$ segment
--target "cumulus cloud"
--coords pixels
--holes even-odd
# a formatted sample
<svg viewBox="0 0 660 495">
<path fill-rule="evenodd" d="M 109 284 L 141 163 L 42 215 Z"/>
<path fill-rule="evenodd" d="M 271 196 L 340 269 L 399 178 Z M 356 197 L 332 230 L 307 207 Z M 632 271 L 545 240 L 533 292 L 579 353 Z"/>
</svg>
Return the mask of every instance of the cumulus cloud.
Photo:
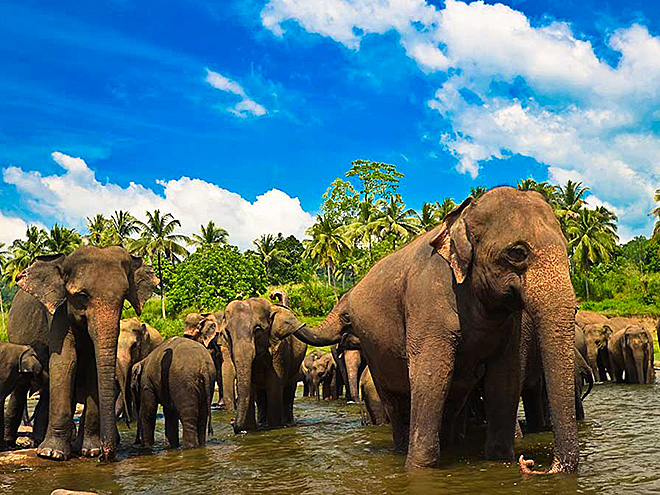
<svg viewBox="0 0 660 495">
<path fill-rule="evenodd" d="M 64 173 L 45 176 L 36 171 L 26 171 L 18 167 L 8 167 L 3 170 L 4 181 L 14 185 L 27 200 L 29 206 L 35 213 L 52 217 L 66 225 L 85 231 L 85 218 L 101 212 L 107 216 L 120 209 L 129 211 L 139 219 L 144 219 L 145 211 L 157 209 L 171 213 L 182 222 L 182 233 L 189 235 L 199 231 L 200 225 L 212 220 L 230 233 L 230 242 L 244 249 L 252 246 L 252 241 L 264 233 L 304 236 L 304 231 L 314 222 L 314 217 L 302 209 L 300 201 L 277 189 L 272 189 L 260 195 L 252 202 L 215 184 L 189 177 L 157 181 L 164 189 L 161 195 L 139 184 L 131 183 L 126 187 L 111 183 L 102 183 L 97 180 L 94 173 L 81 158 L 74 158 L 57 152 L 52 154 L 53 160 L 64 169 Z M 11 234 L 5 234 L 5 217 L 0 216 L 0 232 L 8 238 L 23 236 L 26 224 L 17 225 Z"/>
<path fill-rule="evenodd" d="M 247 96 L 241 85 L 216 72 L 207 69 L 207 74 L 205 81 L 218 90 L 232 94 L 240 97 L 241 99 L 237 104 L 231 107 L 226 110 L 240 118 L 244 118 L 249 115 L 258 116 L 264 116 L 267 112 L 265 108 Z"/>
<path fill-rule="evenodd" d="M 0 212 L 0 243 L 4 243 L 6 248 L 16 239 L 25 235 L 28 224 L 18 217 L 7 216 Z"/>
<path fill-rule="evenodd" d="M 619 213 L 625 238 L 635 233 L 648 233 L 652 221 L 647 215 L 653 204 L 652 195 L 660 175 L 660 138 L 652 125 L 659 119 L 657 109 L 660 104 L 660 37 L 652 36 L 646 27 L 638 25 L 616 30 L 604 42 L 620 56 L 615 67 L 598 57 L 590 41 L 578 38 L 567 23 L 555 22 L 534 27 L 524 14 L 502 4 L 490 5 L 480 1 L 468 3 L 456 0 L 447 0 L 444 9 L 439 9 L 423 0 L 270 0 L 261 13 L 262 24 L 278 36 L 283 36 L 288 22 L 294 21 L 307 31 L 331 38 L 353 50 L 358 50 L 363 36 L 396 31 L 406 52 L 424 72 L 447 71 L 448 78 L 427 104 L 451 124 L 451 131 L 439 137 L 438 143 L 457 157 L 457 171 L 477 177 L 481 167 L 490 160 L 518 154 L 531 157 L 548 166 L 551 180 L 564 183 L 568 178 L 585 181 L 601 203 L 610 205 Z"/>
</svg>

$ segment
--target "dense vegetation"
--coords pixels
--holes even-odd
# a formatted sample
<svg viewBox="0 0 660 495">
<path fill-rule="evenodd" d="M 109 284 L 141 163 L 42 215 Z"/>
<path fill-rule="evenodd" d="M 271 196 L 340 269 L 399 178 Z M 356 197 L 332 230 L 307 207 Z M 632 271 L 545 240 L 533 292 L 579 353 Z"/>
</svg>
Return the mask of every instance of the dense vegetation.
<svg viewBox="0 0 660 495">
<path fill-rule="evenodd" d="M 211 220 L 190 238 L 179 233 L 180 223 L 170 213 L 147 212 L 145 222 L 140 222 L 127 212 L 118 210 L 109 218 L 99 214 L 87 219 L 87 233 L 83 235 L 57 224 L 49 231 L 30 226 L 23 239 L 18 239 L 9 246 L 0 245 L 0 265 L 3 271 L 0 286 L 0 339 L 4 330 L 5 314 L 15 292 L 14 279 L 38 254 L 69 253 L 83 244 L 99 246 L 120 245 L 151 262 L 161 282 L 156 295 L 144 308 L 143 319 L 169 336 L 182 331 L 181 317 L 192 311 L 211 311 L 221 309 L 232 299 L 267 294 L 274 286 L 283 287 L 289 295 L 292 307 L 303 317 L 321 317 L 327 314 L 341 295 L 358 281 L 377 261 L 418 235 L 435 227 L 457 205 L 452 198 L 424 203 L 418 212 L 407 207 L 398 191 L 399 181 L 404 178 L 394 165 L 357 159 L 345 174 L 331 183 L 323 197 L 316 221 L 302 241 L 292 236 L 264 234 L 254 241 L 254 249 L 243 252 L 228 243 L 229 233 Z M 660 228 L 650 238 L 638 237 L 623 245 L 618 243 L 616 214 L 603 207 L 589 208 L 584 198 L 589 188 L 571 181 L 560 187 L 530 179 L 519 180 L 515 187 L 539 192 L 552 207 L 568 241 L 573 285 L 583 308 L 611 314 L 660 316 Z M 471 196 L 477 198 L 487 191 L 482 186 L 471 189 Z M 125 317 L 134 314 L 127 305 Z M 660 217 L 660 207 L 651 213 Z"/>
</svg>

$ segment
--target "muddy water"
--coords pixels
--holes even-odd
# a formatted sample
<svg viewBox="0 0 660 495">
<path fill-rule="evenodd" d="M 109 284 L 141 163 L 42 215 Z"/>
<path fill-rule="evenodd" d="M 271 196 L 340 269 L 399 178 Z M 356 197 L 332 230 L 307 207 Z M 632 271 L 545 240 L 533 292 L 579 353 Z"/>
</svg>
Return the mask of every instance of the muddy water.
<svg viewBox="0 0 660 495">
<path fill-rule="evenodd" d="M 76 460 L 66 463 L 43 462 L 32 468 L 0 468 L 0 494 L 46 495 L 58 487 L 116 494 L 271 493 L 283 494 L 324 493 L 426 493 L 475 494 L 660 493 L 660 386 L 630 386 L 601 384 L 584 403 L 588 419 L 580 426 L 581 462 L 578 475 L 522 477 L 514 464 L 483 462 L 478 444 L 444 457 L 442 469 L 410 474 L 404 471 L 404 457 L 393 452 L 389 427 L 361 427 L 359 407 L 341 402 L 318 402 L 297 398 L 295 409 L 298 420 L 297 427 L 234 436 L 229 425 L 230 415 L 217 410 L 213 415 L 214 436 L 206 448 L 190 451 L 157 449 L 149 455 L 130 447 L 134 432 L 123 427 L 120 460 L 109 465 L 90 460 Z M 516 450 L 547 468 L 552 451 L 552 435 L 536 434 L 517 442 Z M 160 419 L 156 444 L 163 445 L 162 423 Z"/>
</svg>

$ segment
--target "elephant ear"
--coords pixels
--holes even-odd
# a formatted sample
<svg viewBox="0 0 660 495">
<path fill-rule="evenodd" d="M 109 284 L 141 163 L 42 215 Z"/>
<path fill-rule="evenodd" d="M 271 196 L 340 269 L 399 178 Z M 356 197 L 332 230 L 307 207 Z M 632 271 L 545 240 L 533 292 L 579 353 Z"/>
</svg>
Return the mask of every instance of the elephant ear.
<svg viewBox="0 0 660 495">
<path fill-rule="evenodd" d="M 273 304 L 270 309 L 271 331 L 271 340 L 274 339 L 280 341 L 298 331 L 302 324 L 295 316 L 291 310 L 283 306 Z"/>
<path fill-rule="evenodd" d="M 159 282 L 153 271 L 151 266 L 143 262 L 142 258 L 131 255 L 131 268 L 128 275 L 129 283 L 129 290 L 127 298 L 135 310 L 137 315 L 140 315 L 144 304 L 151 296 L 154 290 L 157 286 Z"/>
<path fill-rule="evenodd" d="M 438 254 L 448 262 L 451 268 L 457 283 L 462 284 L 467 275 L 471 264 L 473 251 L 471 242 L 468 237 L 467 227 L 462 214 L 473 202 L 474 200 L 471 196 L 466 199 L 456 208 L 446 216 L 443 222 L 440 226 L 436 236 L 431 240 L 430 245 L 434 247 Z"/>
<path fill-rule="evenodd" d="M 32 349 L 29 347 L 23 351 L 19 357 L 18 368 L 20 373 L 32 373 L 32 368 L 30 365 L 30 360 L 31 356 L 35 361 L 38 361 L 36 355 Z"/>
<path fill-rule="evenodd" d="M 17 275 L 16 282 L 19 287 L 39 300 L 46 308 L 50 314 L 54 314 L 58 307 L 62 305 L 66 300 L 66 293 L 64 276 L 63 263 L 65 256 L 60 254 L 37 257 L 30 266 Z"/>
<path fill-rule="evenodd" d="M 215 340 L 219 333 L 219 323 L 216 318 L 214 314 L 204 314 L 205 318 L 201 321 L 201 335 L 200 333 L 201 342 L 208 348 L 214 340 Z"/>
</svg>

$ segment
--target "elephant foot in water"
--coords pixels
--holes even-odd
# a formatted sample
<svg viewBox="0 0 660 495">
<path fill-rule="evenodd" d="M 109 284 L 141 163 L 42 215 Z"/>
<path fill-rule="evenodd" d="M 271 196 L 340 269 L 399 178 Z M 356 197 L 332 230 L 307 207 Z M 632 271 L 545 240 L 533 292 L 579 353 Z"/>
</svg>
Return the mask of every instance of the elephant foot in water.
<svg viewBox="0 0 660 495">
<path fill-rule="evenodd" d="M 60 437 L 53 435 L 47 435 L 46 439 L 38 447 L 36 452 L 39 457 L 55 460 L 63 461 L 69 459 L 71 456 L 71 444 L 69 439 Z"/>
<path fill-rule="evenodd" d="M 83 439 L 82 444 L 79 450 L 81 455 L 85 457 L 99 457 L 101 454 L 101 441 L 100 437 L 97 433 L 93 433 L 85 432 Z"/>
</svg>

